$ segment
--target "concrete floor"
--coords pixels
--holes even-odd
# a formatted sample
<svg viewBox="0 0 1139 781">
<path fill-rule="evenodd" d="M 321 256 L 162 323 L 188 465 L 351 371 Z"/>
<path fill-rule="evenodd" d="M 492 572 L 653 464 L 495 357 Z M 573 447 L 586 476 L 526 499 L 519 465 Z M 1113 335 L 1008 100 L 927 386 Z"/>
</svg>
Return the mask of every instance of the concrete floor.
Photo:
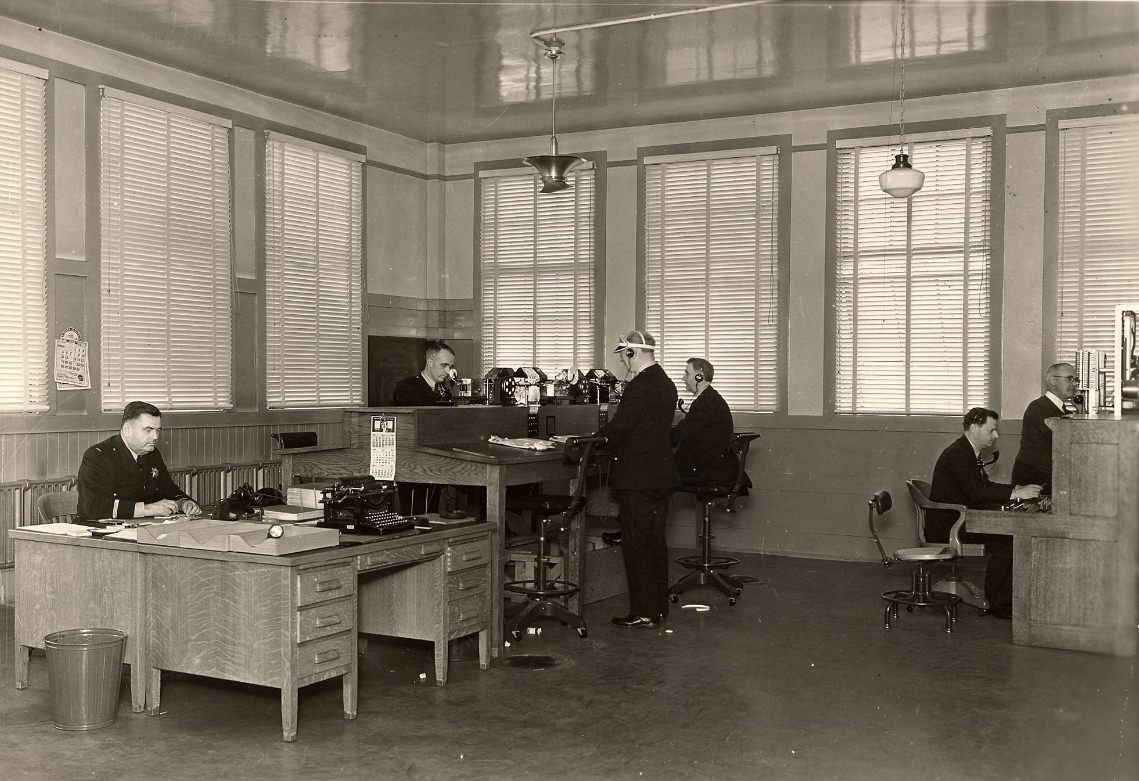
<svg viewBox="0 0 1139 781">
<path fill-rule="evenodd" d="M 1139 779 L 1139 722 L 1134 659 L 1012 646 L 1010 623 L 963 610 L 954 635 L 945 634 L 938 614 L 901 614 L 899 627 L 884 632 L 877 592 L 907 583 L 905 568 L 884 569 L 874 564 L 751 556 L 736 569 L 766 581 L 748 584 L 735 608 L 709 589 L 689 593 L 680 601 L 711 604 L 710 613 L 676 609 L 662 630 L 617 629 L 608 618 L 626 612 L 624 596 L 589 606 L 590 636 L 584 640 L 557 623 L 511 647 L 486 672 L 470 661 L 453 663 L 447 687 L 431 685 L 431 650 L 425 642 L 372 641 L 362 657 L 358 720 L 343 721 L 338 680 L 302 689 L 297 742 L 280 741 L 279 700 L 274 690 L 180 675 L 164 676 L 162 715 L 132 714 L 125 674 L 116 723 L 91 732 L 62 732 L 52 727 L 45 657 L 33 655 L 29 689 L 14 689 L 11 651 L 0 655 L 0 779 L 17 779 L 633 779 L 1080 779 Z M 550 656 L 555 664 L 539 669 L 507 662 L 525 654 Z M 14 610 L 3 607 L 0 642 L 10 650 Z"/>
</svg>

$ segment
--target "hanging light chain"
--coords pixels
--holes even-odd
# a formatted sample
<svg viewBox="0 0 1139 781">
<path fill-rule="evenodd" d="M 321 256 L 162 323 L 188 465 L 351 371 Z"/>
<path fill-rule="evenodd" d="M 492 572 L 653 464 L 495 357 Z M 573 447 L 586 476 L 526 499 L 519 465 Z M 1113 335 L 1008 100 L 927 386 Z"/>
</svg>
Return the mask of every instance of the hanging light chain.
<svg viewBox="0 0 1139 781">
<path fill-rule="evenodd" d="M 551 113 L 551 139 L 556 139 L 555 123 L 556 103 L 558 91 L 558 76 L 559 58 L 564 53 L 557 42 L 551 42 L 546 50 L 545 55 L 552 63 L 552 90 Z"/>
<path fill-rule="evenodd" d="M 900 0 L 900 36 L 899 53 L 900 75 L 899 106 L 899 153 L 905 153 L 905 122 L 904 118 L 905 76 L 906 38 L 906 0 Z"/>
</svg>

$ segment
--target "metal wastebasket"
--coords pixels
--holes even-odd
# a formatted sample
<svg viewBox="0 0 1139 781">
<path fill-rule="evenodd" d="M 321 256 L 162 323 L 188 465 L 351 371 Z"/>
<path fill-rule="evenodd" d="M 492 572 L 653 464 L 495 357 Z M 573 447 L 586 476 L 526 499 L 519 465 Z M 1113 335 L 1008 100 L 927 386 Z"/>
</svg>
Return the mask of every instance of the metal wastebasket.
<svg viewBox="0 0 1139 781">
<path fill-rule="evenodd" d="M 48 664 L 48 673 L 52 704 L 52 720 L 55 727 L 62 730 L 89 730 L 103 727 L 115 722 L 120 691 L 121 667 L 127 634 L 113 629 L 72 629 L 45 635 L 45 647 Z"/>
</svg>

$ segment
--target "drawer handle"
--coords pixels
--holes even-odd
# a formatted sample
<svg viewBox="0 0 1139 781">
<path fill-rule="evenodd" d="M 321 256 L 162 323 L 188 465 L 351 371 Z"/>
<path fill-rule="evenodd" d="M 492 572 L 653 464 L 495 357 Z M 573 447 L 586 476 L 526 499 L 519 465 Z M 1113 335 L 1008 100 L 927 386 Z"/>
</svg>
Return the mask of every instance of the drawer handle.
<svg viewBox="0 0 1139 781">
<path fill-rule="evenodd" d="M 483 558 L 483 554 L 481 550 L 480 551 L 466 552 L 462 554 L 462 562 L 469 562 L 474 560 L 478 560 Z"/>
<path fill-rule="evenodd" d="M 464 622 L 469 621 L 473 619 L 478 618 L 479 614 L 478 609 L 473 611 L 460 611 L 458 619 L 460 622 Z"/>
<path fill-rule="evenodd" d="M 336 649 L 330 649 L 330 650 L 319 652 L 314 657 L 314 664 L 321 664 L 336 660 L 340 658 L 340 651 Z"/>
<path fill-rule="evenodd" d="M 342 588 L 342 582 L 338 579 L 330 580 L 317 581 L 315 585 L 315 592 L 320 593 L 330 591 L 338 590 Z"/>
<path fill-rule="evenodd" d="M 341 616 L 337 615 L 331 615 L 327 616 L 318 617 L 315 623 L 316 628 L 322 628 L 337 625 L 341 623 Z"/>
<path fill-rule="evenodd" d="M 466 581 L 460 579 L 458 583 L 458 590 L 461 591 L 469 590 L 481 587 L 483 584 L 482 580 Z"/>
</svg>

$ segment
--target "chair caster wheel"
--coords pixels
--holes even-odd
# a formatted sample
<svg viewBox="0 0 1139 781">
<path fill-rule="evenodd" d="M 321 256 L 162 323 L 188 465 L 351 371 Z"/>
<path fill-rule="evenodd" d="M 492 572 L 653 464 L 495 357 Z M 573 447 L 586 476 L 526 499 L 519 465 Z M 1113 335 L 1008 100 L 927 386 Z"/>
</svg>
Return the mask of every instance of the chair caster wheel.
<svg viewBox="0 0 1139 781">
<path fill-rule="evenodd" d="M 576 631 L 580 638 L 587 638 L 588 634 L 586 627 L 579 627 Z"/>
<path fill-rule="evenodd" d="M 673 603 L 677 603 L 678 601 L 678 594 L 670 594 L 669 597 L 671 602 Z"/>
<path fill-rule="evenodd" d="M 522 631 L 518 630 L 511 630 L 510 634 L 512 638 L 515 642 L 519 642 L 523 639 L 524 635 Z"/>
<path fill-rule="evenodd" d="M 734 597 L 729 597 L 728 602 L 729 606 L 735 606 L 736 602 L 736 598 Z"/>
<path fill-rule="evenodd" d="M 733 598 L 737 598 L 741 595 L 742 591 L 742 589 L 736 589 L 733 594 Z"/>
</svg>

